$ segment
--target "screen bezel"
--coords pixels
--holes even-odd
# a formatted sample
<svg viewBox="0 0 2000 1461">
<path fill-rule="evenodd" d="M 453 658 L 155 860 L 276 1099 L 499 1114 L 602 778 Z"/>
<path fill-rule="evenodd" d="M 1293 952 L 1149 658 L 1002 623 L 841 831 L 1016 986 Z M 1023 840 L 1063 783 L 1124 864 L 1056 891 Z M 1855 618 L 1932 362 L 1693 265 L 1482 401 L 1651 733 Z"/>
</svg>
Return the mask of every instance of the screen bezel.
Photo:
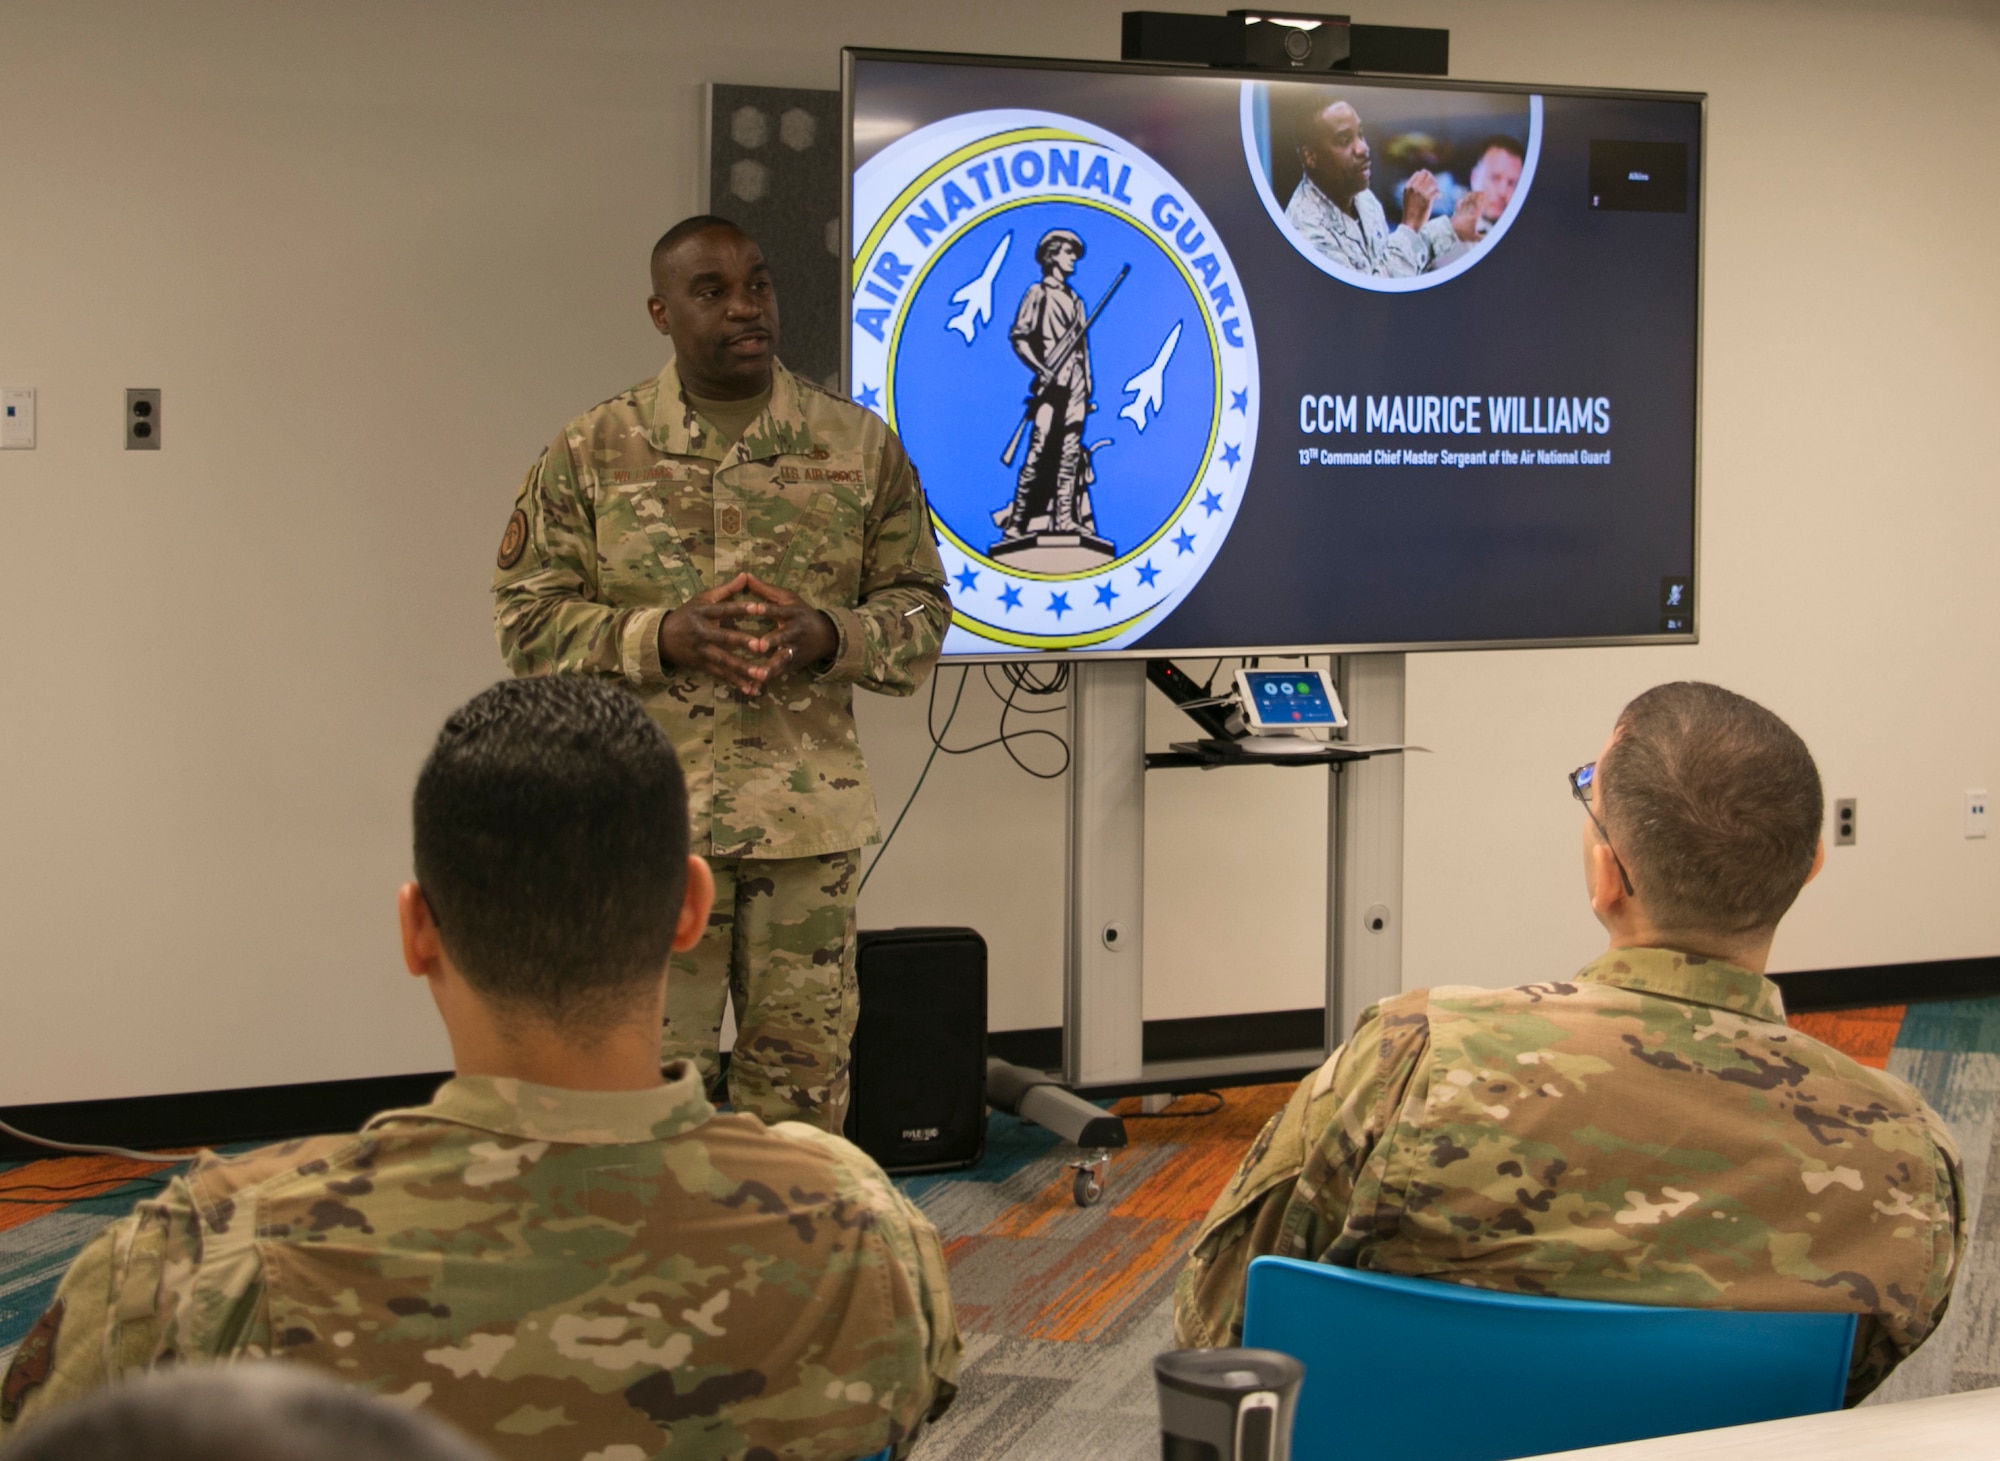
<svg viewBox="0 0 2000 1461">
<path fill-rule="evenodd" d="M 1119 62 L 847 47 L 841 50 L 841 284 L 840 375 L 842 395 L 852 399 L 854 76 L 857 61 L 1109 74 L 1261 80 L 1355 79 L 1373 86 L 1606 99 L 1636 99 L 1693 104 L 1698 108 L 1697 235 L 1694 336 L 1692 561 L 1690 570 L 1697 593 L 1687 633 L 1524 639 L 1338 642 L 1076 650 L 989 650 L 941 655 L 938 666 L 1051 661 L 1079 662 L 1173 658 L 1196 659 L 1268 656 L 1641 646 L 1683 646 L 1700 643 L 1702 605 L 1706 598 L 1702 565 L 1702 441 L 1706 256 L 1707 92 L 1530 84 L 1352 72 L 1307 73 L 1141 62 Z"/>
</svg>

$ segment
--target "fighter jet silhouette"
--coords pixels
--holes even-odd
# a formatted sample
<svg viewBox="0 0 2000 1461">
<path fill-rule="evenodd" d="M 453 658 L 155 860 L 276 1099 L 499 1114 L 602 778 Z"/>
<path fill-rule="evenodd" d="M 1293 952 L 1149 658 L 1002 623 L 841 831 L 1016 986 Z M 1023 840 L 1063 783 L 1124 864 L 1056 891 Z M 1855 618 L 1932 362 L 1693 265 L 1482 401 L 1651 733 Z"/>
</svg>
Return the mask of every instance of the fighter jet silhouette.
<svg viewBox="0 0 2000 1461">
<path fill-rule="evenodd" d="M 1164 372 L 1180 338 L 1182 325 L 1177 321 L 1152 364 L 1124 384 L 1123 391 L 1135 393 L 1135 398 L 1118 412 L 1121 417 L 1131 420 L 1137 429 L 1143 433 L 1149 423 L 1148 408 L 1156 414 L 1162 409 L 1164 390 Z"/>
<path fill-rule="evenodd" d="M 995 280 L 1010 247 L 1012 235 L 1010 230 L 998 243 L 980 275 L 951 296 L 951 302 L 962 306 L 959 312 L 947 322 L 946 327 L 961 334 L 968 344 L 973 343 L 978 327 L 992 319 L 992 296 Z"/>
</svg>

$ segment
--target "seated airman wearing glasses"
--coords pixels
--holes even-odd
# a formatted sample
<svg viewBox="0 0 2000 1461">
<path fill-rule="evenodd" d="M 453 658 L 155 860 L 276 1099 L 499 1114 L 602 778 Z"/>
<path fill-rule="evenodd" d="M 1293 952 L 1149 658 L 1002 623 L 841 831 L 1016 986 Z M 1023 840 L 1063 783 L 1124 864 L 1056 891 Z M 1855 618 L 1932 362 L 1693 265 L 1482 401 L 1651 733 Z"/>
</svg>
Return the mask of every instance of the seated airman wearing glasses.
<svg viewBox="0 0 2000 1461">
<path fill-rule="evenodd" d="M 1449 988 L 1408 991 L 1365 1011 L 1350 1041 L 1304 1083 L 1261 1134 L 1208 1216 L 1177 1288 L 1176 1337 L 1186 1347 L 1240 1344 L 1245 1269 L 1254 1256 L 1272 1254 L 1531 1294 L 1664 1306 L 1852 1312 L 1860 1316 L 1847 1403 L 1866 1395 L 1935 1328 L 1946 1306 L 1963 1243 L 1962 1166 L 1941 1121 L 1907 1085 L 1788 1028 L 1776 985 L 1763 976 L 1777 924 L 1823 863 L 1821 780 L 1805 743 L 1769 710 L 1717 686 L 1684 682 L 1651 689 L 1624 708 L 1598 761 L 1569 774 L 1583 811 L 1585 886 L 1611 947 L 1569 979 L 1511 989 Z"/>
</svg>

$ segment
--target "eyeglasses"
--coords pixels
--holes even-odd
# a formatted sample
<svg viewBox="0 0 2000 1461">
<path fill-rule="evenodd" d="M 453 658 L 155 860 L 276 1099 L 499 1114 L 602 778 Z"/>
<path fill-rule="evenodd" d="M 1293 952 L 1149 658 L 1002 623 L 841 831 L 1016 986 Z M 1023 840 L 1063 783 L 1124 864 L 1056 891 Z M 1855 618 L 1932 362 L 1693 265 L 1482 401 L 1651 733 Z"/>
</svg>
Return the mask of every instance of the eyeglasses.
<svg viewBox="0 0 2000 1461">
<path fill-rule="evenodd" d="M 1622 860 L 1610 843 L 1608 833 L 1592 807 L 1592 798 L 1596 773 L 1596 762 L 1591 762 L 1568 773 L 1568 782 L 1573 795 L 1583 806 L 1604 845 L 1611 851 L 1627 896 L 1636 896 L 1632 882 Z"/>
</svg>

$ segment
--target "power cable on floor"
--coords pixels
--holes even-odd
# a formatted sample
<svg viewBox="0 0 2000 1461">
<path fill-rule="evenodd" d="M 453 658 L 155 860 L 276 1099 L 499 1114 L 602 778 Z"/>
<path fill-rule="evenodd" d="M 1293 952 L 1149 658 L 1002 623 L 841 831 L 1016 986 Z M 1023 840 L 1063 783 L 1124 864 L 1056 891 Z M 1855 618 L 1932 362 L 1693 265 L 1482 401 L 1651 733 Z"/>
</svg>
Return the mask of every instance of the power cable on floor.
<svg viewBox="0 0 2000 1461">
<path fill-rule="evenodd" d="M 116 1156 L 134 1160 L 171 1164 L 180 1164 L 191 1160 L 196 1153 L 165 1153 L 130 1149 L 121 1146 L 66 1142 L 37 1136 L 0 1121 L 0 1133 L 41 1148 L 71 1154 Z"/>
<path fill-rule="evenodd" d="M 1176 1102 L 1186 1095 L 1196 1095 L 1208 1097 L 1213 1101 L 1213 1105 L 1185 1111 L 1165 1110 L 1157 1112 L 1142 1111 L 1121 1116 L 1120 1120 L 1169 1119 L 1180 1119 L 1212 1116 L 1224 1109 L 1226 1102 L 1221 1092 L 1212 1089 L 1180 1093 L 1173 1098 Z"/>
</svg>

